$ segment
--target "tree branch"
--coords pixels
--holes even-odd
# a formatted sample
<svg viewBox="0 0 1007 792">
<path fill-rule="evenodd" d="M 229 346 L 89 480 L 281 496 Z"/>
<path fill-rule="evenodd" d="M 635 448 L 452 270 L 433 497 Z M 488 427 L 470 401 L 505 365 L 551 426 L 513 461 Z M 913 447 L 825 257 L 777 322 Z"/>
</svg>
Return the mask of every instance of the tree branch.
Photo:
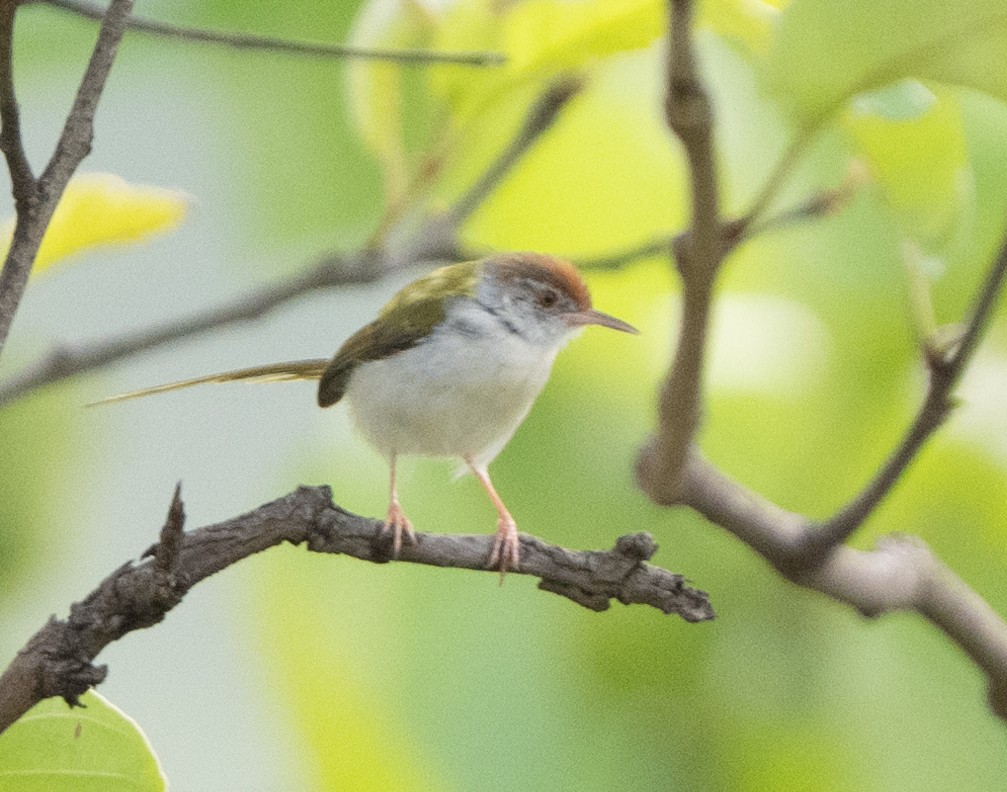
<svg viewBox="0 0 1007 792">
<path fill-rule="evenodd" d="M 808 127 L 799 131 L 789 144 L 754 200 L 750 209 L 738 222 L 739 236 L 746 236 L 748 228 L 758 223 L 766 212 L 814 138 L 815 128 Z"/>
<path fill-rule="evenodd" d="M 710 134 L 712 122 L 705 94 L 696 74 L 689 36 L 690 4 L 685 0 L 671 0 L 668 98 L 666 105 L 669 126 L 681 138 L 689 161 L 693 214 L 691 228 L 673 239 L 673 248 L 683 282 L 683 319 L 675 358 L 661 394 L 658 434 L 638 455 L 637 480 L 651 498 L 664 505 L 686 505 L 736 536 L 794 583 L 820 592 L 871 617 L 898 610 L 915 611 L 955 642 L 987 674 L 990 705 L 996 714 L 1007 721 L 1007 624 L 916 537 L 886 538 L 874 551 L 864 552 L 842 544 L 885 495 L 952 407 L 951 393 L 978 342 L 1007 277 L 1007 239 L 978 292 L 966 330 L 958 346 L 949 352 L 933 339 L 925 351 L 931 377 L 926 402 L 903 441 L 873 481 L 843 511 L 821 528 L 802 516 L 784 510 L 724 475 L 702 458 L 692 443 L 698 412 L 703 349 L 713 281 L 724 255 L 737 245 L 763 230 L 828 211 L 845 199 L 859 180 L 853 173 L 834 195 L 808 201 L 769 220 L 762 220 L 778 190 L 812 137 L 810 129 L 795 138 L 746 216 L 725 225 L 719 221 Z M 636 249 L 649 254 L 660 243 Z"/>
<path fill-rule="evenodd" d="M 333 504 L 329 487 L 303 487 L 237 518 L 186 533 L 182 532 L 183 508 L 177 488 L 158 544 L 146 551 L 144 560 L 120 566 L 83 600 L 71 607 L 69 620 L 52 619 L 28 641 L 0 678 L 0 734 L 38 701 L 58 694 L 73 706 L 84 691 L 104 680 L 108 667 L 92 665 L 102 648 L 133 631 L 158 624 L 195 584 L 254 554 L 286 542 L 307 547 L 312 552 L 341 554 L 380 564 L 390 561 L 391 542 L 380 521 L 354 515 Z M 657 548 L 648 534 L 622 536 L 610 551 L 573 551 L 521 535 L 521 568 L 511 572 L 540 578 L 539 587 L 597 612 L 608 608 L 612 599 L 627 604 L 646 604 L 694 623 L 715 617 L 705 593 L 686 586 L 684 577 L 646 563 Z M 416 543 L 403 546 L 399 558 L 402 562 L 484 571 L 496 575 L 498 570 L 487 567 L 493 536 L 450 535 L 418 533 Z"/>
<path fill-rule="evenodd" d="M 13 164 L 11 176 L 18 202 L 14 233 L 0 277 L 0 354 L 3 349 L 12 323 L 25 289 L 39 247 L 50 219 L 72 174 L 90 151 L 95 110 L 103 90 L 132 6 L 132 0 L 112 0 L 101 26 L 96 44 L 54 152 L 42 174 L 36 182 L 29 181 L 21 143 L 9 60 L 13 30 L 14 0 L 4 0 L 0 26 L 0 59 L 5 58 L 0 78 L 5 84 L 0 101 L 3 116 L 5 153 Z"/>
<path fill-rule="evenodd" d="M 713 114 L 710 99 L 698 73 L 691 34 L 692 4 L 689 0 L 669 0 L 670 18 L 665 113 L 668 126 L 681 141 L 689 164 L 692 215 L 689 231 L 676 237 L 673 249 L 683 285 L 683 307 L 675 356 L 659 397 L 658 433 L 640 450 L 636 468 L 638 484 L 650 498 L 660 504 L 669 505 L 677 502 L 683 469 L 700 420 L 702 376 L 713 284 L 726 251 L 719 207 L 719 195 L 712 136 Z"/>
<path fill-rule="evenodd" d="M 722 243 L 725 247 L 724 255 L 752 238 L 838 212 L 850 199 L 861 182 L 860 173 L 852 173 L 837 187 L 818 191 L 791 207 L 755 223 L 748 223 L 748 215 L 724 223 Z M 626 249 L 588 258 L 577 259 L 578 267 L 583 270 L 615 270 L 620 269 L 638 260 L 672 252 L 677 236 L 669 233 Z"/>
<path fill-rule="evenodd" d="M 336 44 L 287 40 L 275 37 L 215 31 L 135 17 L 131 17 L 127 25 L 130 30 L 155 36 L 191 42 L 226 46 L 234 49 L 268 51 L 319 57 L 365 59 L 416 65 L 447 64 L 470 66 L 497 66 L 506 62 L 506 57 L 498 53 L 472 52 L 443 53 L 420 50 L 392 50 Z M 48 5 L 93 20 L 101 20 L 105 10 L 102 5 L 85 0 L 40 0 Z"/>
</svg>

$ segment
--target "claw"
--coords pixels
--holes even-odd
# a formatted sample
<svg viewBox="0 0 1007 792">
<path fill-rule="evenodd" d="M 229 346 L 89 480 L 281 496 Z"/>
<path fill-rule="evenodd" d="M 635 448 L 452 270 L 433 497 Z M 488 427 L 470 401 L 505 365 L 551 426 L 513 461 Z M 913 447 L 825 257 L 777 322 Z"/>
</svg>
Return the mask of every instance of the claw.
<svg viewBox="0 0 1007 792">
<path fill-rule="evenodd" d="M 382 533 L 393 532 L 392 553 L 393 558 L 397 558 L 401 548 L 403 531 L 411 544 L 416 544 L 416 539 L 411 522 L 405 514 L 397 500 L 392 500 L 389 504 L 387 516 Z"/>
<path fill-rule="evenodd" d="M 515 522 L 508 513 L 498 519 L 498 526 L 488 564 L 489 569 L 499 565 L 501 585 L 508 570 L 518 570 L 520 558 L 520 541 Z"/>
</svg>

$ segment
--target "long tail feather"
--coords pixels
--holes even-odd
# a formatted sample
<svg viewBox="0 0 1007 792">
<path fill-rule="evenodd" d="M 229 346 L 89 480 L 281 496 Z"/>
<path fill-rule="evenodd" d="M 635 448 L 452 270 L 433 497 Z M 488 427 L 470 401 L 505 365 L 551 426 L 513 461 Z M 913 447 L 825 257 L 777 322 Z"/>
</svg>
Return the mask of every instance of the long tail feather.
<svg viewBox="0 0 1007 792">
<path fill-rule="evenodd" d="M 329 363 L 329 359 L 308 359 L 247 368 L 189 379 L 107 397 L 91 403 L 86 406 L 94 406 L 124 401 L 181 389 L 202 384 L 237 381 L 260 382 L 272 382 L 319 379 Z"/>
</svg>

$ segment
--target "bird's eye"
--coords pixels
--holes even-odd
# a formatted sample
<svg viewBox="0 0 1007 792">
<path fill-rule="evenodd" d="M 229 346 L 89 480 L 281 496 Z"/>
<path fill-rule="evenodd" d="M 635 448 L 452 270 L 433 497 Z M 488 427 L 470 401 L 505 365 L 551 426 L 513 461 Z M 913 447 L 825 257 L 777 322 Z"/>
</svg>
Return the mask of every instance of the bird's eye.
<svg viewBox="0 0 1007 792">
<path fill-rule="evenodd" d="M 537 301 L 541 307 L 546 308 L 554 307 L 557 303 L 559 299 L 558 293 L 553 289 L 545 289 L 538 294 Z"/>
</svg>

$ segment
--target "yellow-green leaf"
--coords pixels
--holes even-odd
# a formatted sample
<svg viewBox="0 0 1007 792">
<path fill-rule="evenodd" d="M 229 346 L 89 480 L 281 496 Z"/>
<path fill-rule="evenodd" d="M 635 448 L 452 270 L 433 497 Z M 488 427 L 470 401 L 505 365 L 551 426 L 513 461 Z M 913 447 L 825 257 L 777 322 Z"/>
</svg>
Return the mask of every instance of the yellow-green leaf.
<svg viewBox="0 0 1007 792">
<path fill-rule="evenodd" d="M 971 226 L 974 216 L 975 196 L 964 128 L 956 96 L 949 90 L 931 90 L 916 81 L 904 81 L 871 94 L 858 96 L 850 105 L 842 120 L 860 155 L 865 159 L 906 234 L 930 253 L 945 251 L 952 242 L 961 240 Z"/>
<path fill-rule="evenodd" d="M 70 181 L 55 211 L 44 237 L 35 262 L 34 272 L 43 271 L 53 264 L 77 253 L 98 247 L 137 242 L 177 227 L 185 215 L 190 200 L 183 192 L 152 186 L 131 184 L 117 176 L 105 173 L 91 173 L 78 176 Z M 15 222 L 11 218 L 0 233 L 4 250 L 9 246 Z"/>
<path fill-rule="evenodd" d="M 974 0 L 968 3 L 949 3 L 944 0 L 845 0 L 806 0 L 790 4 L 784 11 L 764 74 L 769 89 L 799 122 L 809 127 L 822 122 L 852 96 L 907 77 L 937 80 L 976 88 L 1007 100 L 1007 12 L 1003 0 Z"/>
<path fill-rule="evenodd" d="M 55 698 L 40 702 L 0 736 L 0 788 L 5 792 L 146 792 L 162 792 L 167 789 L 167 783 L 157 759 L 146 737 L 134 721 L 101 696 L 89 691 L 80 699 L 85 708 L 69 708 L 61 699 Z"/>
<path fill-rule="evenodd" d="M 443 70 L 431 71 L 429 79 L 434 90 L 449 102 L 455 122 L 459 125 L 478 114 L 487 102 L 499 101 L 503 94 L 534 79 L 542 79 L 560 72 L 586 67 L 603 57 L 647 46 L 663 33 L 665 22 L 664 4 L 658 0 L 575 0 L 535 0 L 507 5 L 486 0 L 457 4 L 444 15 L 435 36 L 435 47 L 447 49 L 457 48 L 466 41 L 477 40 L 479 48 L 501 51 L 509 59 L 503 67 L 479 71 Z"/>
</svg>

